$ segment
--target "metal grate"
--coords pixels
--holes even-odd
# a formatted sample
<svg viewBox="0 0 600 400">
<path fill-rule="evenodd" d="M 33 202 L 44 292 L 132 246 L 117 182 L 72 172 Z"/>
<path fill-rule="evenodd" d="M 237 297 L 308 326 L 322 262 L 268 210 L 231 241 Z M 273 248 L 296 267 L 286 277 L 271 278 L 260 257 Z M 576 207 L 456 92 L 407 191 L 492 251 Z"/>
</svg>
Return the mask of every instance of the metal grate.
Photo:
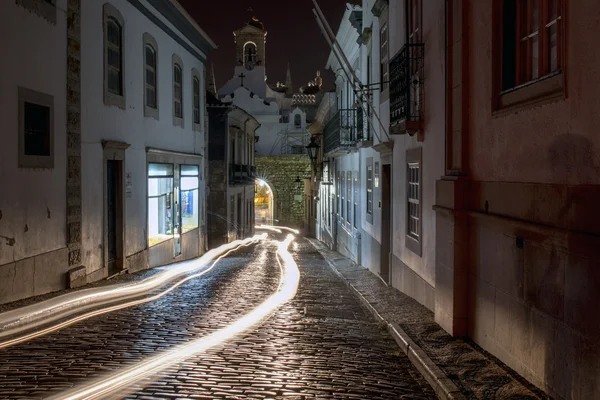
<svg viewBox="0 0 600 400">
<path fill-rule="evenodd" d="M 391 125 L 396 125 L 405 121 L 422 121 L 423 90 L 424 84 L 424 44 L 406 44 L 402 49 L 390 62 L 390 119 Z"/>
</svg>

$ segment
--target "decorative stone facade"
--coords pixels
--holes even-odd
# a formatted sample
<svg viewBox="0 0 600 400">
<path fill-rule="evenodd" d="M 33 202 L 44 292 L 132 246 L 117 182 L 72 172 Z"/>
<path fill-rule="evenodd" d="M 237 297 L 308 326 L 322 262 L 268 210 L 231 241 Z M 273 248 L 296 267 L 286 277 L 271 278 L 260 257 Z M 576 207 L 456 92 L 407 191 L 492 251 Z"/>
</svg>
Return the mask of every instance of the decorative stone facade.
<svg viewBox="0 0 600 400">
<path fill-rule="evenodd" d="M 311 173 L 310 159 L 305 155 L 278 155 L 276 156 L 260 156 L 256 157 L 256 164 L 258 177 L 268 183 L 273 192 L 274 198 L 274 219 L 277 220 L 279 225 L 300 228 L 304 228 L 308 221 L 305 220 L 304 183 L 297 183 L 296 180 L 298 177 L 304 182 L 304 178 L 310 177 Z"/>
<path fill-rule="evenodd" d="M 80 77 L 81 30 L 80 22 L 81 0 L 68 0 L 67 15 L 67 167 L 67 233 L 67 243 L 69 252 L 68 259 L 70 268 L 75 268 L 81 265 L 81 236 L 82 226 L 81 203 L 81 85 Z"/>
</svg>

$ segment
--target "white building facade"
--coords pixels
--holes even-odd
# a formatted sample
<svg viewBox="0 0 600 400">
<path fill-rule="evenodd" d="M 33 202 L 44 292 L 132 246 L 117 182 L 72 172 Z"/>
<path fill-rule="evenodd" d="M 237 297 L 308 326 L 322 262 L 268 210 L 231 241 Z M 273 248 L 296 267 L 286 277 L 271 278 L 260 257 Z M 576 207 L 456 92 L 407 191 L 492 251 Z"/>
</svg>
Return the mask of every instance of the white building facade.
<svg viewBox="0 0 600 400">
<path fill-rule="evenodd" d="M 159 2 L 113 0 L 109 2 L 82 2 L 81 66 L 82 72 L 82 155 L 83 185 L 82 208 L 83 221 L 82 262 L 92 280 L 127 269 L 132 271 L 196 257 L 205 252 L 205 154 L 207 142 L 205 126 L 205 64 L 207 53 L 216 46 L 175 1 Z"/>
<path fill-rule="evenodd" d="M 205 157 L 206 137 L 204 103 L 206 55 L 216 46 L 176 1 L 114 0 L 100 2 L 73 0 L 16 0 L 0 4 L 3 42 L 14 56 L 2 64 L 1 98 L 5 145 L 0 156 L 0 181 L 6 189 L 0 199 L 0 303 L 85 284 L 127 270 L 131 272 L 198 256 L 205 251 Z"/>
<path fill-rule="evenodd" d="M 5 1 L 0 3 L 0 21 L 3 51 L 12 56 L 4 58 L 0 66 L 0 114 L 3 145 L 0 149 L 0 282 L 0 303 L 6 302 L 63 288 L 65 275 L 69 268 L 67 238 L 67 153 L 66 149 L 67 103 L 67 15 L 61 11 L 67 9 L 67 0 L 58 0 L 52 4 L 40 1 Z"/>
<path fill-rule="evenodd" d="M 324 129 L 324 157 L 334 156 L 335 162 L 324 163 L 321 171 L 329 170 L 328 178 L 321 172 L 323 181 L 330 180 L 334 185 L 321 185 L 318 225 L 328 227 L 328 213 L 331 212 L 337 222 L 336 230 L 324 230 L 333 236 L 332 243 L 339 251 L 378 275 L 388 284 L 411 296 L 431 310 L 435 310 L 435 192 L 436 179 L 444 174 L 444 151 L 445 114 L 444 89 L 445 69 L 433 67 L 445 65 L 443 23 L 438 27 L 431 23 L 436 18 L 429 18 L 426 25 L 422 24 L 423 5 L 419 2 L 410 2 L 407 16 L 404 2 L 390 2 L 383 0 L 365 0 L 361 7 L 348 4 L 337 34 L 337 40 L 356 77 L 352 76 L 344 61 L 332 54 L 327 65 L 336 75 L 337 117 L 334 113 Z M 341 145 L 332 145 L 327 132 L 339 124 L 332 119 L 341 117 Z M 443 2 L 428 3 L 425 12 L 442 20 L 444 16 Z M 352 114 L 351 108 L 361 113 L 355 124 L 344 122 L 343 113 Z M 355 137 L 349 136 L 347 127 L 357 126 Z M 343 147 L 344 138 L 350 139 Z M 329 205 L 322 200 L 329 198 Z"/>
</svg>

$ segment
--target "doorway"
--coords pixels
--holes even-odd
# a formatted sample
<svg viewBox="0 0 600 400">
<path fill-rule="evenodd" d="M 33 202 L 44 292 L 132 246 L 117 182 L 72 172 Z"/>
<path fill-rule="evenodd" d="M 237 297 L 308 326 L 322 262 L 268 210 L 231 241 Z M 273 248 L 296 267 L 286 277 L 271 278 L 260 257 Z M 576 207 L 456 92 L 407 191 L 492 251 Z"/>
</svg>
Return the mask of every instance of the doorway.
<svg viewBox="0 0 600 400">
<path fill-rule="evenodd" d="M 264 180 L 258 179 L 255 184 L 254 211 L 254 215 L 255 223 L 258 224 L 273 225 L 273 193 L 271 187 Z"/>
<path fill-rule="evenodd" d="M 122 161 L 116 160 L 107 160 L 106 169 L 106 191 L 107 195 L 106 200 L 106 213 L 107 219 L 106 224 L 107 228 L 106 245 L 107 263 L 109 276 L 123 270 L 123 207 L 122 184 Z"/>
<path fill-rule="evenodd" d="M 385 283 L 390 284 L 391 233 L 391 164 L 382 164 L 382 177 L 381 181 L 382 187 L 381 193 L 382 199 L 381 210 L 381 244 L 380 263 L 381 267 L 380 274 Z"/>
</svg>

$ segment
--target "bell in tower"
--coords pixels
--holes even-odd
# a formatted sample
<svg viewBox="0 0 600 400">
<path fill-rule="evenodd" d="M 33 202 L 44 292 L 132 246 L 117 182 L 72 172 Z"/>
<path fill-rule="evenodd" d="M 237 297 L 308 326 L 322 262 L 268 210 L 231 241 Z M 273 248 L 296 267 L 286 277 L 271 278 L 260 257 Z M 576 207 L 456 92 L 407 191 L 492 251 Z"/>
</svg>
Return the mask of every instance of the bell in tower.
<svg viewBox="0 0 600 400">
<path fill-rule="evenodd" d="M 236 45 L 236 59 L 237 65 L 246 67 L 246 69 L 250 70 L 257 66 L 265 66 L 265 49 L 267 32 L 265 31 L 263 23 L 259 21 L 256 17 L 252 17 L 252 19 L 242 28 L 233 32 Z"/>
</svg>

